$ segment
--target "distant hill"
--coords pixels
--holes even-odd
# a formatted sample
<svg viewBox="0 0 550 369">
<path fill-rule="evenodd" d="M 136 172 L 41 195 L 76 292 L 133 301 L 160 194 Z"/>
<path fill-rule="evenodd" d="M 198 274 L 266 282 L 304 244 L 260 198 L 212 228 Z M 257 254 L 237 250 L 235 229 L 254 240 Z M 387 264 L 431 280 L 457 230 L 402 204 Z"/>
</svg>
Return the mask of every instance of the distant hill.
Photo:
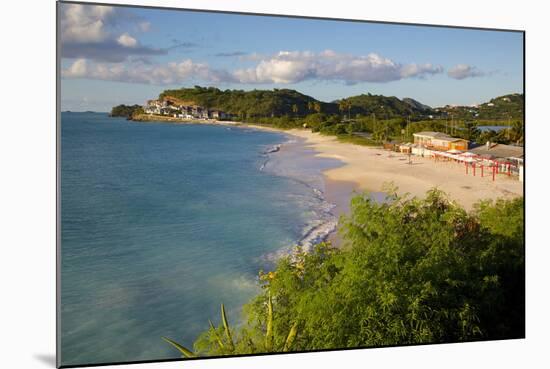
<svg viewBox="0 0 550 369">
<path fill-rule="evenodd" d="M 522 94 L 510 94 L 491 99 L 490 101 L 479 106 L 479 119 L 500 119 L 504 120 L 509 118 L 512 119 L 523 119 L 524 95 Z"/>
<path fill-rule="evenodd" d="M 498 120 L 504 121 L 509 120 L 523 120 L 524 94 L 515 93 L 496 97 L 487 102 L 481 104 L 477 106 L 447 106 L 436 109 L 440 112 L 454 117 L 458 119 L 493 120 L 493 121 Z"/>
<path fill-rule="evenodd" d="M 134 105 L 126 105 L 122 104 L 117 106 L 113 107 L 109 115 L 112 117 L 120 117 L 131 118 L 134 114 L 143 112 L 143 110 L 141 106 L 136 104 Z"/>
<path fill-rule="evenodd" d="M 423 105 L 413 100 L 416 104 L 401 100 L 394 96 L 389 97 L 381 95 L 374 95 L 369 93 L 345 98 L 352 104 L 352 114 L 371 115 L 373 114 L 382 119 L 401 117 L 419 117 L 424 115 L 428 112 Z"/>
<path fill-rule="evenodd" d="M 329 113 L 333 113 L 337 112 L 337 107 L 333 104 L 321 102 L 311 97 L 290 89 L 258 90 L 247 91 L 241 90 L 222 90 L 212 87 L 204 87 L 196 86 L 193 88 L 184 88 L 173 90 L 165 90 L 159 95 L 159 99 L 174 98 L 184 101 L 189 104 L 196 104 L 211 109 L 217 109 L 242 117 L 264 117 L 288 115 L 304 115 L 318 111 Z"/>
<path fill-rule="evenodd" d="M 388 97 L 381 95 L 363 94 L 342 99 L 351 105 L 341 110 L 340 101 L 326 103 L 291 89 L 255 90 L 250 91 L 236 90 L 221 90 L 217 88 L 196 86 L 192 88 L 184 88 L 164 91 L 159 95 L 159 99 L 165 99 L 187 104 L 194 104 L 213 109 L 218 109 L 242 117 L 272 117 L 288 115 L 293 116 L 302 116 L 318 112 L 333 114 L 370 115 L 374 114 L 380 118 L 389 118 L 413 116 L 418 117 L 431 112 L 431 108 L 412 99 L 401 100 L 396 97 Z"/>
<path fill-rule="evenodd" d="M 429 106 L 421 103 L 411 98 L 403 98 L 402 101 L 408 104 L 415 109 L 422 111 L 432 111 L 433 109 Z"/>
<path fill-rule="evenodd" d="M 375 95 L 370 93 L 353 96 L 331 102 L 323 102 L 292 89 L 254 90 L 249 91 L 239 90 L 223 90 L 213 87 L 206 87 L 196 86 L 192 88 L 186 88 L 165 90 L 159 95 L 159 99 L 168 100 L 178 104 L 189 105 L 197 105 L 211 109 L 217 109 L 232 114 L 241 119 L 248 118 L 279 117 L 287 116 L 294 117 L 302 117 L 319 112 L 331 115 L 350 116 L 354 118 L 361 116 L 365 117 L 374 115 L 378 119 L 407 118 L 414 120 L 451 117 L 461 120 L 486 120 L 490 121 L 509 120 L 523 120 L 524 94 L 511 94 L 497 97 L 477 106 L 448 106 L 436 108 L 431 107 L 411 98 L 400 99 L 394 96 Z M 120 109 L 122 114 L 128 114 L 127 109 Z"/>
</svg>

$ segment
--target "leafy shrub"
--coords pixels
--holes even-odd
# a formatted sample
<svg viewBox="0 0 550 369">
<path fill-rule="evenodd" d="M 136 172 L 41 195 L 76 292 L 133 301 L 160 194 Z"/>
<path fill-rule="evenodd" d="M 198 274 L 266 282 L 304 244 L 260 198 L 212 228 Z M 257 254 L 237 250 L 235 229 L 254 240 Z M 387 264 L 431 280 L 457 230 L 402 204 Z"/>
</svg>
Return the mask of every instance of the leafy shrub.
<svg viewBox="0 0 550 369">
<path fill-rule="evenodd" d="M 468 341 L 473 340 L 519 338 L 524 336 L 525 315 L 523 197 L 512 200 L 481 201 L 470 214 L 447 198 L 445 194 L 434 189 L 423 199 L 396 196 L 394 189 L 383 202 L 376 202 L 366 193 L 352 198 L 351 215 L 341 219 L 342 248 L 334 248 L 328 243 L 321 243 L 309 254 L 297 247 L 295 252 L 279 261 L 274 271 L 259 274 L 263 292 L 244 307 L 246 320 L 243 325 L 231 330 L 239 343 L 232 353 L 252 353 L 270 351 L 283 351 L 290 332 L 294 331 L 292 350 L 305 350 Z M 196 341 L 195 349 L 203 355 L 220 355 L 212 327 Z M 268 332 L 272 343 L 268 346 L 258 344 Z M 218 327 L 218 335 L 224 328 Z"/>
</svg>

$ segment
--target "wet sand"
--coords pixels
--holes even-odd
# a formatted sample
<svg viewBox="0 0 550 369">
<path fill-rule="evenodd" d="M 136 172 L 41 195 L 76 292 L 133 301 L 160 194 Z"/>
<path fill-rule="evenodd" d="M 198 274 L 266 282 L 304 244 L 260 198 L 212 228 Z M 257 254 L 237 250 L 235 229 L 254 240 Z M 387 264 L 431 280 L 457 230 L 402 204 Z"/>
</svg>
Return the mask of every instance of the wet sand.
<svg viewBox="0 0 550 369">
<path fill-rule="evenodd" d="M 325 196 L 328 202 L 336 205 L 332 212 L 339 217 L 350 212 L 349 202 L 354 192 L 359 193 L 367 191 L 377 198 L 383 199 L 384 186 L 390 185 L 397 188 L 398 194 L 424 198 L 427 192 L 435 187 L 445 192 L 451 200 L 459 204 L 469 211 L 473 209 L 475 203 L 486 199 L 511 198 L 523 196 L 523 183 L 515 177 L 509 177 L 504 174 L 497 175 L 496 180 L 492 182 L 492 176 L 487 172 L 482 178 L 479 169 L 474 177 L 471 169 L 466 173 L 464 165 L 452 162 L 437 162 L 432 159 L 413 156 L 409 159 L 408 155 L 384 150 L 380 148 L 363 146 L 340 142 L 333 136 L 326 136 L 303 129 L 282 130 L 265 126 L 245 124 L 248 127 L 285 133 L 305 140 L 304 144 L 316 151 L 318 157 L 337 159 L 342 162 L 341 166 L 323 171 L 325 182 Z M 337 232 L 333 232 L 327 239 L 337 245 L 342 241 Z"/>
<path fill-rule="evenodd" d="M 464 166 L 460 164 L 451 162 L 436 162 L 432 159 L 413 156 L 411 165 L 407 155 L 375 148 L 339 142 L 335 137 L 322 135 L 305 130 L 294 129 L 285 132 L 295 136 L 305 138 L 305 143 L 318 152 L 317 156 L 342 160 L 344 165 L 324 172 L 327 179 L 327 187 L 326 196 L 341 209 L 345 210 L 347 205 L 343 202 L 350 185 L 333 184 L 329 181 L 341 181 L 355 183 L 354 189 L 360 191 L 364 190 L 378 192 L 383 191 L 384 185 L 391 183 L 398 187 L 398 194 L 407 194 L 423 198 L 427 191 L 436 187 L 447 193 L 452 200 L 458 203 L 468 210 L 472 209 L 475 203 L 482 199 L 512 198 L 523 195 L 523 183 L 515 178 L 502 174 L 498 175 L 495 181 L 487 174 L 482 178 L 478 170 L 475 177 L 471 170 L 466 175 Z"/>
<path fill-rule="evenodd" d="M 325 199 L 336 206 L 330 211 L 340 219 L 341 216 L 349 214 L 350 210 L 350 201 L 354 193 L 361 191 L 357 183 L 346 181 L 341 181 L 329 179 L 325 175 Z M 337 231 L 331 233 L 327 239 L 334 245 L 340 245 L 342 240 Z"/>
</svg>

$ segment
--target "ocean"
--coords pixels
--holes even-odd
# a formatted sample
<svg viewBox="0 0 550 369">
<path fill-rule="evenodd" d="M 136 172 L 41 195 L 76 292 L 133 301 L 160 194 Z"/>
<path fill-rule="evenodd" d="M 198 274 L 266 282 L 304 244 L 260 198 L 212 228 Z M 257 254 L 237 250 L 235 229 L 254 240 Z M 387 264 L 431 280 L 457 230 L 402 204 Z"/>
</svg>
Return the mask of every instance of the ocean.
<svg viewBox="0 0 550 369">
<path fill-rule="evenodd" d="M 273 267 L 275 260 L 300 242 L 307 247 L 325 237 L 336 226 L 336 218 L 331 211 L 333 206 L 324 200 L 322 170 L 340 165 L 336 160 L 318 158 L 299 140 L 284 134 L 247 128 L 199 124 L 139 123 L 98 113 L 78 113 L 64 112 L 61 116 L 61 247 L 60 251 L 61 295 L 61 365 L 70 365 L 167 359 L 181 356 L 160 338 L 166 336 L 190 347 L 200 332 L 208 329 L 208 319 L 218 324 L 221 303 L 225 304 L 231 324 L 242 320 L 242 305 L 260 291 L 256 282 L 259 270 Z"/>
</svg>

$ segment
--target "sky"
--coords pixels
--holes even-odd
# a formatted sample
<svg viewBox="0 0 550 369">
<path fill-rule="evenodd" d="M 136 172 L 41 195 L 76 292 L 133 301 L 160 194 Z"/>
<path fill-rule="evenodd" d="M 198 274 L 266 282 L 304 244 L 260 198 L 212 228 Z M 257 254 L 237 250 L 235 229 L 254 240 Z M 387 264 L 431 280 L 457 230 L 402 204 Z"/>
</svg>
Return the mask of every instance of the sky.
<svg viewBox="0 0 550 369">
<path fill-rule="evenodd" d="M 494 97 L 523 91 L 523 34 L 519 32 L 481 30 L 264 16 L 59 3 L 59 28 L 61 51 L 61 109 L 75 111 L 110 111 L 112 106 L 120 104 L 144 104 L 147 99 L 155 98 L 163 90 L 197 85 L 217 87 L 221 89 L 258 89 L 291 88 L 325 102 L 365 93 L 412 98 L 433 107 L 449 105 L 470 105 L 484 102 Z"/>
</svg>

